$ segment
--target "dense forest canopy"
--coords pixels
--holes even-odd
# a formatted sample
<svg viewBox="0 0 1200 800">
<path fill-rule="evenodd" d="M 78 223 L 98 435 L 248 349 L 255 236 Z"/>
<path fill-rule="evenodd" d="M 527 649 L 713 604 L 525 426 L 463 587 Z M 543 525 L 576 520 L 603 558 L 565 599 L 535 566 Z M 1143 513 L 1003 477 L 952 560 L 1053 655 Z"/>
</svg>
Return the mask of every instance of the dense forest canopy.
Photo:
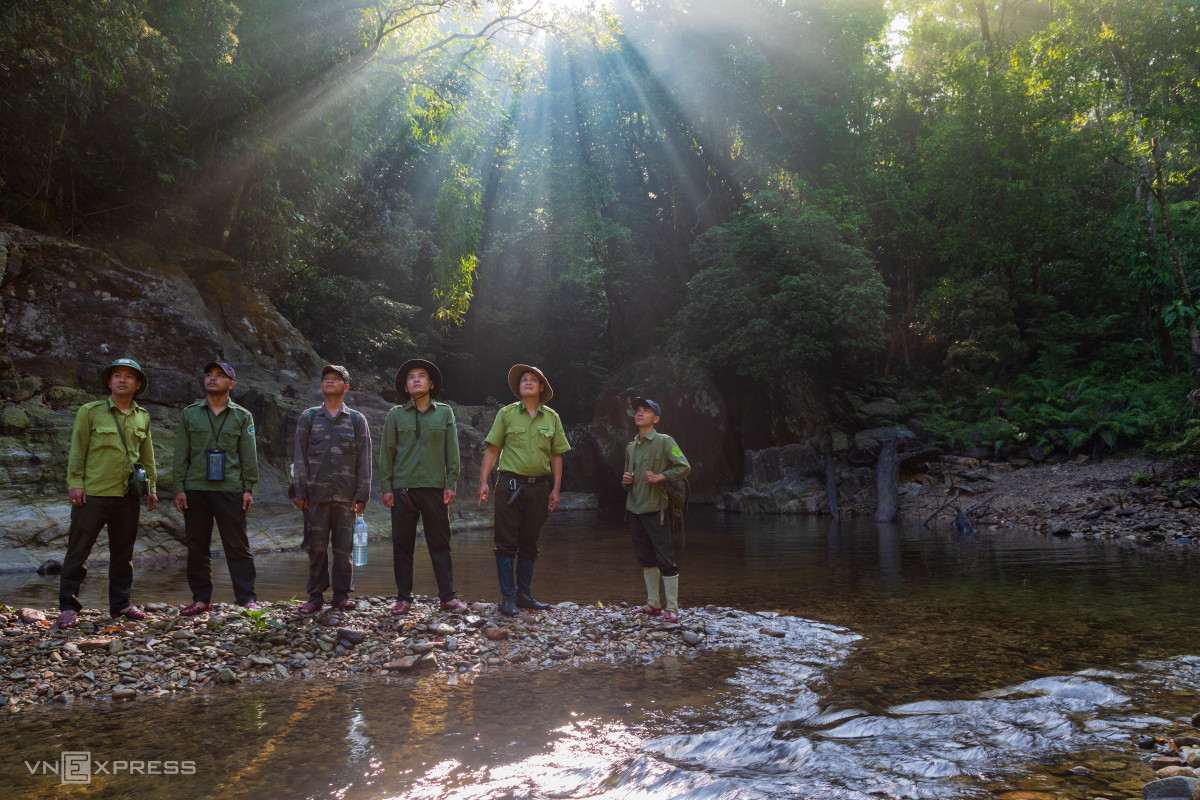
<svg viewBox="0 0 1200 800">
<path fill-rule="evenodd" d="M 441 361 L 460 401 L 482 401 L 497 392 L 495 376 L 516 359 L 541 364 L 553 376 L 560 410 L 582 420 L 610 377 L 645 359 L 666 357 L 699 369 L 738 407 L 786 420 L 792 390 L 887 392 L 899 397 L 929 437 L 960 447 L 1027 444 L 1095 451 L 1200 434 L 1185 425 L 1200 352 L 1195 288 L 1200 247 L 1200 4 L 1189 0 L 620 0 L 612 2 L 429 0 L 6 0 L 0 27 L 3 126 L 0 130 L 0 216 L 17 224 L 75 236 L 106 228 L 145 228 L 211 245 L 236 257 L 325 357 L 348 363 L 383 387 L 392 366 L 416 352 Z M 767 424 L 744 443 L 759 447 L 787 436 L 788 425 Z"/>
</svg>

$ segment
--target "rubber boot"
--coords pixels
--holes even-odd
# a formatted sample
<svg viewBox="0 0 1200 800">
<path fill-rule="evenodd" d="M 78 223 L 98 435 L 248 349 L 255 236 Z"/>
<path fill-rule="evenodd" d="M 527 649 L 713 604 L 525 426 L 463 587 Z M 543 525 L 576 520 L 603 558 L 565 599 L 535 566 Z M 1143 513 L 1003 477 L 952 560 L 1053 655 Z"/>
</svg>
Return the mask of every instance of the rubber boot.
<svg viewBox="0 0 1200 800">
<path fill-rule="evenodd" d="M 545 610 L 551 608 L 549 604 L 538 602 L 532 594 L 531 584 L 534 567 L 534 561 L 522 559 L 518 559 L 516 563 L 516 578 L 517 584 L 516 605 L 521 608 L 536 610 Z"/>
<path fill-rule="evenodd" d="M 514 572 L 513 559 L 510 557 L 496 556 L 496 562 L 499 584 L 502 595 L 502 599 L 498 607 L 501 614 L 511 617 L 520 614 L 513 599 L 516 592 L 514 580 Z"/>
<path fill-rule="evenodd" d="M 678 614 L 679 607 L 678 600 L 678 584 L 679 578 L 678 574 L 670 577 L 663 577 L 666 601 L 665 608 Z"/>
<path fill-rule="evenodd" d="M 660 613 L 662 608 L 659 591 L 659 583 L 661 575 L 660 570 L 656 567 L 643 567 L 643 573 L 647 595 L 647 602 L 643 609 L 644 613 L 654 616 L 656 616 Z"/>
</svg>

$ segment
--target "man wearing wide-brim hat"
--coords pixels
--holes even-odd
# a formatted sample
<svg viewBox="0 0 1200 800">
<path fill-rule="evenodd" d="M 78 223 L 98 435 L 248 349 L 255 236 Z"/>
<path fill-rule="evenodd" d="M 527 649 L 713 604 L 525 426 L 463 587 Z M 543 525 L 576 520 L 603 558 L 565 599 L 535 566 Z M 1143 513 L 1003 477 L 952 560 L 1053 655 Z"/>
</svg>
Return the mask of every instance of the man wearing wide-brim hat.
<svg viewBox="0 0 1200 800">
<path fill-rule="evenodd" d="M 483 457 L 478 494 L 480 506 L 489 498 L 488 475 L 498 463 L 497 491 L 494 506 L 494 553 L 502 598 L 498 609 L 506 616 L 515 616 L 520 608 L 542 610 L 550 607 L 534 598 L 531 585 L 541 528 L 550 513 L 558 507 L 564 453 L 570 450 L 559 414 L 545 405 L 553 396 L 553 390 L 541 369 L 525 364 L 516 364 L 508 372 L 508 384 L 519 401 L 500 409 L 485 440 L 487 446 Z"/>
<path fill-rule="evenodd" d="M 68 499 L 72 508 L 68 544 L 61 571 L 58 626 L 61 630 L 76 626 L 82 606 L 77 595 L 87 573 L 86 562 L 103 527 L 107 526 L 110 552 L 109 587 L 109 607 L 112 618 L 145 619 L 146 613 L 130 603 L 133 581 L 132 559 L 140 515 L 140 500 L 144 495 L 146 508 L 152 511 L 157 506 L 155 461 L 148 412 L 133 400 L 147 389 L 148 382 L 140 364 L 129 358 L 118 358 L 103 371 L 102 378 L 111 395 L 107 398 L 82 405 L 77 414 L 72 434 L 68 465 Z"/>
<path fill-rule="evenodd" d="M 440 371 L 432 362 L 418 357 L 405 362 L 396 373 L 396 391 L 408 401 L 390 410 L 385 421 L 380 454 L 380 479 L 384 506 L 391 509 L 394 577 L 397 585 L 397 601 L 391 610 L 394 616 L 406 615 L 413 604 L 413 571 L 417 521 L 421 520 L 438 590 L 441 611 L 460 613 L 470 610 L 454 591 L 448 507 L 455 500 L 460 461 L 456 420 L 451 406 L 433 401 L 443 386 Z"/>
</svg>

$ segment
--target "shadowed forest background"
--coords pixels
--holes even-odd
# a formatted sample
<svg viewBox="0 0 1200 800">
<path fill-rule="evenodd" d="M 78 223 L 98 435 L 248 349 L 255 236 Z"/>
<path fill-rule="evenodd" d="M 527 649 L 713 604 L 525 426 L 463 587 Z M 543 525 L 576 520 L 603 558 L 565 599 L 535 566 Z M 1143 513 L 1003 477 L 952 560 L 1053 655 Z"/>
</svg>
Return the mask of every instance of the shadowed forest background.
<svg viewBox="0 0 1200 800">
<path fill-rule="evenodd" d="M 956 448 L 1036 447 L 1096 455 L 1133 446 L 1200 451 L 1190 400 L 1200 351 L 1194 292 L 1200 249 L 1200 9 L 1194 0 L 618 0 L 610 5 L 424 0 L 9 0 L 0 4 L 0 220 L 88 242 L 125 235 L 193 241 L 229 253 L 322 354 L 386 393 L 396 364 L 418 353 L 441 363 L 453 398 L 468 404 L 503 398 L 502 373 L 518 359 L 545 368 L 565 419 L 587 419 L 605 385 L 659 363 L 718 388 L 743 449 L 800 439 L 814 404 L 849 393 L 894 397 L 925 440 Z"/>
</svg>

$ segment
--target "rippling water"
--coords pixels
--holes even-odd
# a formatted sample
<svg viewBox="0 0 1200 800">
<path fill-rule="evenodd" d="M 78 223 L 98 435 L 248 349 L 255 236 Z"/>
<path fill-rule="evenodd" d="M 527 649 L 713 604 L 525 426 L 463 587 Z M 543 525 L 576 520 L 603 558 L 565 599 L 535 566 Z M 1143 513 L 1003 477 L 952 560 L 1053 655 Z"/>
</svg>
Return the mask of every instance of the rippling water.
<svg viewBox="0 0 1200 800">
<path fill-rule="evenodd" d="M 730 607 L 714 631 L 744 640 L 744 651 L 663 659 L 643 669 L 593 666 L 562 672 L 507 671 L 457 683 L 399 678 L 221 688 L 179 698 L 41 710 L 4 718 L 8 758 L 0 758 L 0 790 L 6 796 L 58 796 L 64 788 L 53 775 L 30 775 L 24 761 L 56 760 L 60 750 L 90 751 L 97 760 L 194 759 L 195 776 L 96 776 L 88 795 L 123 797 L 567 798 L 986 797 L 1023 789 L 1064 797 L 1137 796 L 1148 775 L 1129 743 L 1138 735 L 1181 730 L 1196 709 L 1200 680 L 1187 609 L 1197 565 L 1187 553 L 1132 550 L 1005 531 L 961 539 L 917 527 L 693 514 L 679 548 L 682 604 Z M 620 519 L 557 515 L 544 533 L 534 589 L 544 601 L 640 601 L 641 578 Z M 457 588 L 467 599 L 496 599 L 489 531 L 461 534 L 454 539 Z M 278 600 L 302 594 L 307 559 L 297 552 L 259 557 L 259 596 Z M 187 602 L 181 564 L 140 567 L 136 580 L 139 601 Z M 57 583 L 29 576 L 0 576 L 4 603 L 52 606 Z M 378 545 L 355 579 L 360 592 L 386 594 L 391 588 L 389 551 Z M 83 601 L 102 607 L 106 588 L 102 569 L 96 569 Z M 418 553 L 417 592 L 434 590 L 427 558 Z M 223 562 L 215 561 L 219 600 L 230 600 Z M 788 632 L 782 640 L 756 633 L 764 623 Z"/>
</svg>

